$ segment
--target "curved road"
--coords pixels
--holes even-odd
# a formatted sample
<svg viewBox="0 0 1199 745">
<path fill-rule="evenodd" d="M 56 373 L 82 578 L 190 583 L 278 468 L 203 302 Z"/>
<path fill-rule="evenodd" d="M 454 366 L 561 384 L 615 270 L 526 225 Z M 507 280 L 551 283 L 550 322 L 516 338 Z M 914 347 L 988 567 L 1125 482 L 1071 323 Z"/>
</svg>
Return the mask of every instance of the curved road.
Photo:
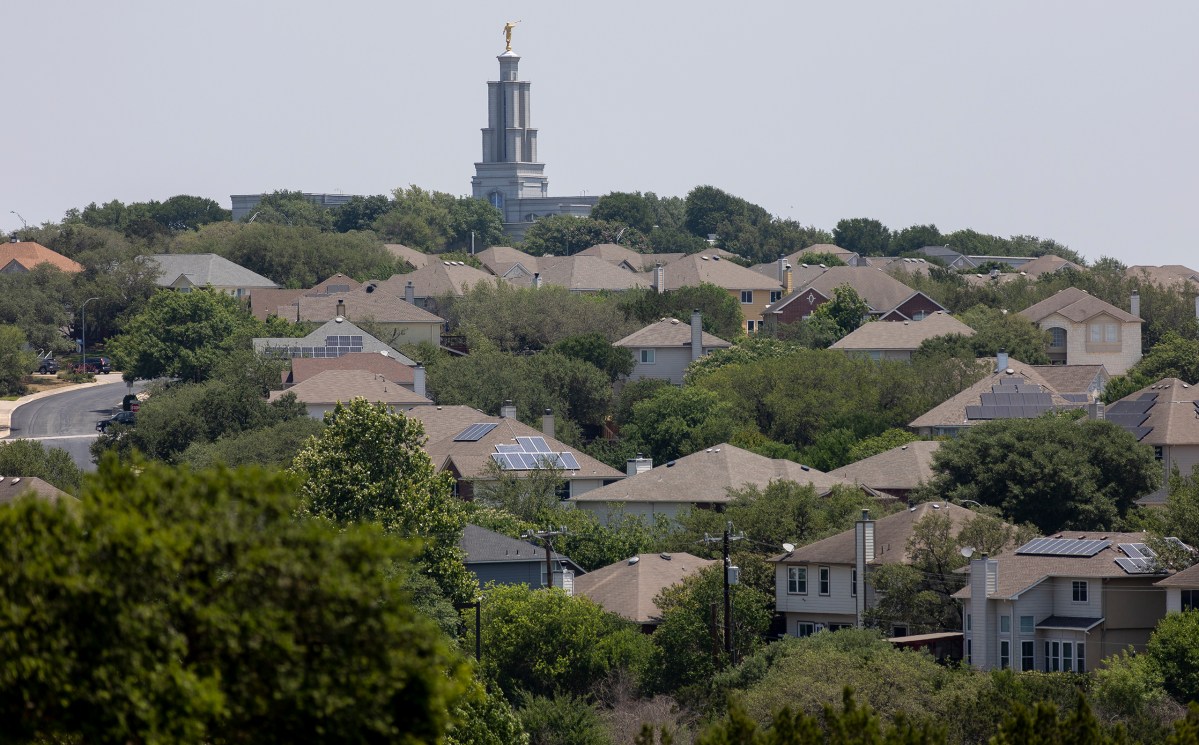
<svg viewBox="0 0 1199 745">
<path fill-rule="evenodd" d="M 74 390 L 38 399 L 22 405 L 12 412 L 9 439 L 30 439 L 42 441 L 46 447 L 56 447 L 66 450 L 78 466 L 86 471 L 95 471 L 95 466 L 91 461 L 89 446 L 98 434 L 95 429 L 96 422 L 111 415 L 120 409 L 123 397 L 129 390 L 125 383 L 115 383 Z M 146 387 L 144 382 L 136 382 L 132 390 L 136 393 Z"/>
</svg>

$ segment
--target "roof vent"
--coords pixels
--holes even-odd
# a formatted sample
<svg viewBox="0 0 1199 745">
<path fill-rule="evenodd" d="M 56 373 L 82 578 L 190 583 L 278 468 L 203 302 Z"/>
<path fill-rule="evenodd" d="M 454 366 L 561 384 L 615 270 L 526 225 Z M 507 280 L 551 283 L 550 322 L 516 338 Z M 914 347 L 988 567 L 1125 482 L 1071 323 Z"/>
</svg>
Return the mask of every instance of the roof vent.
<svg viewBox="0 0 1199 745">
<path fill-rule="evenodd" d="M 672 558 L 671 554 L 664 552 L 659 554 L 660 558 L 664 559 L 662 560 L 670 561 Z"/>
<path fill-rule="evenodd" d="M 701 259 L 707 261 L 705 260 L 709 260 L 709 257 L 705 256 L 701 256 Z"/>
<path fill-rule="evenodd" d="M 801 470 L 806 471 L 810 471 L 810 467 L 806 465 L 801 464 L 800 466 Z"/>
<path fill-rule="evenodd" d="M 1015 371 L 1014 370 L 1014 369 L 1009 367 L 1004 372 L 1008 375 L 1013 375 Z"/>
<path fill-rule="evenodd" d="M 907 445 L 903 445 L 899 448 L 902 450 L 906 450 L 908 447 Z"/>
<path fill-rule="evenodd" d="M 443 263 L 445 266 L 449 266 L 452 264 L 448 261 L 443 261 Z"/>
<path fill-rule="evenodd" d="M 21 477 L 14 477 L 11 482 L 13 485 L 17 484 L 21 481 Z"/>
<path fill-rule="evenodd" d="M 634 565 L 638 563 L 640 559 L 639 556 L 632 556 L 634 557 L 630 557 L 627 561 L 629 566 L 630 565 Z"/>
<path fill-rule="evenodd" d="M 721 257 L 717 256 L 713 256 L 712 259 L 714 261 L 719 261 Z"/>
<path fill-rule="evenodd" d="M 666 467 L 670 468 L 674 466 L 676 462 L 677 461 L 671 460 L 666 463 Z"/>
<path fill-rule="evenodd" d="M 333 319 L 335 323 L 341 323 L 345 321 L 344 317 L 340 316 L 338 316 Z"/>
</svg>

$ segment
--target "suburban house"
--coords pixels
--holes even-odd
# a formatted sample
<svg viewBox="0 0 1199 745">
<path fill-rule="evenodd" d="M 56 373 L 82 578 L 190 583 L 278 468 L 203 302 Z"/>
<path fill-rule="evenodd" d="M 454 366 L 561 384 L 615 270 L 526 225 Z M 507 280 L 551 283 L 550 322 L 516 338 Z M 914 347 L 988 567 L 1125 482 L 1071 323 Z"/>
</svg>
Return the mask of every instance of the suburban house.
<svg viewBox="0 0 1199 745">
<path fill-rule="evenodd" d="M 653 287 L 659 292 L 676 290 L 682 287 L 712 284 L 724 289 L 739 301 L 748 332 L 755 332 L 761 328 L 764 313 L 770 304 L 777 301 L 783 294 L 783 283 L 734 263 L 727 258 L 728 251 L 709 250 L 686 256 L 667 265 L 655 266 Z"/>
<path fill-rule="evenodd" d="M 419 269 L 433 262 L 438 261 L 437 257 L 416 249 L 400 244 L 390 243 L 392 244 L 385 243 L 384 246 L 393 256 L 406 262 L 415 269 Z"/>
<path fill-rule="evenodd" d="M 381 282 L 373 283 L 380 290 L 404 299 L 417 307 L 435 311 L 438 298 L 460 297 L 479 284 L 495 284 L 498 280 L 494 275 L 459 261 L 433 261 L 411 273 L 394 275 L 390 278 Z"/>
<path fill-rule="evenodd" d="M 1168 492 L 1168 481 L 1175 468 L 1184 476 L 1190 476 L 1199 462 L 1199 387 L 1190 385 L 1176 378 L 1165 378 L 1106 406 L 1104 419 L 1125 428 L 1140 442 L 1152 446 L 1156 458 L 1162 469 L 1163 481 L 1159 489 L 1140 500 L 1140 504 L 1165 504 Z"/>
<path fill-rule="evenodd" d="M 1163 265 L 1159 266 L 1147 265 L 1128 266 L 1124 274 L 1130 278 L 1134 278 L 1166 288 L 1181 286 L 1192 292 L 1199 291 L 1199 272 L 1183 265 Z"/>
<path fill-rule="evenodd" d="M 0 273 L 23 273 L 31 271 L 38 265 L 47 264 L 67 273 L 79 273 L 84 271 L 84 267 L 77 262 L 34 241 L 19 241 L 15 239 L 6 244 L 0 244 Z"/>
<path fill-rule="evenodd" d="M 975 556 L 964 571 L 969 573 L 968 585 L 953 595 L 962 602 L 967 659 L 975 668 L 1079 672 L 1093 671 L 1104 657 L 1131 646 L 1142 652 L 1150 634 L 1166 612 L 1167 589 L 1154 584 L 1162 578 L 1145 546 L 1146 534 L 1103 531 L 1068 531 L 1037 539 L 996 557 Z"/>
<path fill-rule="evenodd" d="M 959 505 L 944 502 L 919 504 L 874 521 L 865 509 L 852 529 L 778 555 L 768 560 L 775 564 L 776 610 L 786 618 L 786 632 L 791 636 L 805 637 L 822 630 L 834 630 L 862 626 L 864 613 L 875 605 L 875 592 L 866 578 L 873 569 L 882 565 L 911 563 L 907 547 L 916 525 L 929 515 L 943 515 L 949 519 L 953 536 L 980 514 Z M 909 629 L 897 625 L 887 630 L 889 636 L 907 636 Z"/>
<path fill-rule="evenodd" d="M 807 257 L 815 254 L 833 256 L 849 266 L 866 266 L 867 262 L 856 252 L 838 246 L 834 244 L 814 244 L 798 251 L 786 257 L 787 262 L 793 266 L 815 263 Z"/>
<path fill-rule="evenodd" d="M 504 585 L 522 584 L 534 588 L 546 587 L 546 549 L 525 541 L 512 538 L 478 526 L 467 524 L 458 545 L 465 555 L 465 567 L 475 576 L 479 586 L 484 587 L 489 584 Z M 550 570 L 553 574 L 553 586 L 562 588 L 572 595 L 577 584 L 576 576 L 584 575 L 584 570 L 571 560 L 555 551 L 550 551 Z"/>
<path fill-rule="evenodd" d="M 514 248 L 501 246 L 494 246 L 475 254 L 475 258 L 479 261 L 495 276 L 510 279 L 522 276 L 532 276 L 538 269 L 538 258 Z"/>
<path fill-rule="evenodd" d="M 651 521 L 660 516 L 672 519 L 691 508 L 721 510 L 732 499 L 728 492 L 753 485 L 764 490 L 771 481 L 783 480 L 812 485 L 818 495 L 825 495 L 836 485 L 853 486 L 848 481 L 835 478 L 807 466 L 783 459 L 773 459 L 724 443 L 653 468 L 650 459 L 640 458 L 628 461 L 626 469 L 630 477 L 572 498 L 570 504 L 594 513 L 603 525 L 618 520 L 624 515 L 636 515 Z"/>
<path fill-rule="evenodd" d="M 493 467 L 520 476 L 550 465 L 560 470 L 563 483 L 559 495 L 562 499 L 581 495 L 623 478 L 624 474 L 554 438 L 554 417 L 548 410 L 543 418 L 541 431 L 516 420 L 516 408 L 506 401 L 498 418 L 466 406 L 427 406 L 415 408 L 405 414 L 422 422 L 427 438 L 425 448 L 437 469 L 452 473 L 457 495 L 465 499 L 473 499 L 477 483 L 492 479 Z"/>
<path fill-rule="evenodd" d="M 27 477 L 7 475 L 0 475 L 0 505 L 7 505 L 22 497 L 30 496 L 52 502 L 63 500 L 71 502 L 77 501 L 74 497 L 38 477 Z"/>
<path fill-rule="evenodd" d="M 874 268 L 879 269 L 893 276 L 916 275 L 928 276 L 930 272 L 930 267 L 935 266 L 924 259 L 912 257 L 869 257 L 864 265 Z"/>
<path fill-rule="evenodd" d="M 1139 316 L 1139 295 L 1134 292 L 1131 299 L 1131 314 L 1077 288 L 1069 287 L 1019 313 L 1050 334 L 1046 350 L 1053 364 L 1102 364 L 1110 375 L 1122 375 L 1142 357 L 1141 327 L 1142 320 Z"/>
<path fill-rule="evenodd" d="M 1166 613 L 1173 613 L 1191 610 L 1199 610 L 1199 563 L 1157 582 L 1155 586 L 1166 589 Z"/>
<path fill-rule="evenodd" d="M 292 322 L 297 320 L 297 299 L 302 296 L 327 296 L 331 294 L 344 293 L 360 288 L 361 283 L 348 276 L 338 273 L 307 289 L 259 288 L 250 290 L 245 296 L 252 314 L 257 318 L 264 321 L 271 316 L 278 316 Z"/>
<path fill-rule="evenodd" d="M 647 274 L 632 271 L 595 256 L 577 254 L 570 256 L 543 256 L 538 259 L 537 270 L 532 277 L 526 276 L 513 277 L 509 280 L 513 285 L 523 287 L 539 287 L 547 285 L 565 287 L 573 293 L 592 294 L 606 291 L 617 292 L 633 289 L 648 289 L 651 284 Z"/>
<path fill-rule="evenodd" d="M 1091 401 L 1097 400 L 1103 392 L 1110 377 L 1105 367 L 1100 364 L 1093 365 L 1080 364 L 1076 365 L 1036 365 L 1030 367 L 1039 374 L 1054 391 L 1066 397 L 1086 396 Z"/>
<path fill-rule="evenodd" d="M 911 492 L 932 480 L 934 473 L 932 466 L 933 456 L 940 445 L 939 441 L 917 440 L 855 462 L 829 472 L 830 476 L 864 486 L 874 491 L 894 497 L 905 502 Z"/>
<path fill-rule="evenodd" d="M 333 358 L 356 352 L 385 353 L 408 366 L 415 367 L 416 363 L 355 325 L 339 315 L 303 337 L 253 338 L 252 343 L 255 352 L 287 358 L 311 357 L 318 358 Z"/>
<path fill-rule="evenodd" d="M 574 580 L 575 594 L 590 598 L 608 611 L 639 624 L 644 632 L 651 632 L 662 622 L 661 611 L 654 599 L 665 589 L 677 584 L 706 567 L 718 564 L 715 560 L 703 559 L 684 552 L 678 553 L 640 554 L 595 570 Z"/>
<path fill-rule="evenodd" d="M 186 292 L 196 288 L 210 287 L 217 291 L 240 298 L 257 289 L 279 287 L 273 281 L 216 254 L 155 254 L 145 258 L 157 265 L 159 272 L 155 283 L 160 287 Z"/>
<path fill-rule="evenodd" d="M 629 377 L 630 381 L 648 378 L 667 380 L 676 385 L 682 385 L 687 365 L 714 350 L 732 347 L 731 343 L 703 331 L 700 313 L 697 309 L 692 313 L 690 325 L 673 318 L 666 318 L 645 327 L 615 342 L 613 346 L 629 349 L 634 355 L 635 366 Z"/>
<path fill-rule="evenodd" d="M 880 269 L 869 267 L 854 267 L 846 266 L 826 267 L 802 265 L 792 269 L 794 291 L 769 307 L 766 312 L 777 324 L 794 323 L 805 319 L 821 305 L 834 298 L 836 287 L 848 285 L 867 303 L 869 316 L 884 321 L 920 320 L 937 311 L 947 311 L 944 307 L 922 292 L 914 290 Z"/>
<path fill-rule="evenodd" d="M 418 406 L 430 406 L 433 402 L 419 392 L 387 379 L 382 375 L 365 370 L 327 370 L 316 374 L 285 390 L 269 392 L 269 401 L 273 402 L 287 395 L 292 395 L 301 403 L 305 405 L 309 416 L 322 421 L 325 414 L 333 410 L 338 403 L 347 403 L 356 398 L 364 398 L 370 403 L 380 403 L 396 409 L 408 409 Z M 419 378 L 423 383 L 423 375 Z"/>
<path fill-rule="evenodd" d="M 423 367 L 414 367 L 407 365 L 386 353 L 364 352 L 354 352 L 331 358 L 300 357 L 292 358 L 290 369 L 282 374 L 284 387 L 301 383 L 317 374 L 330 370 L 362 370 L 381 375 L 388 380 L 415 391 L 417 370 L 423 371 Z"/>
<path fill-rule="evenodd" d="M 965 428 L 981 422 L 1015 418 L 1035 418 L 1047 412 L 1087 407 L 1094 400 L 1087 394 L 1058 392 L 1034 367 L 1008 357 L 1002 350 L 997 358 L 980 359 L 980 363 L 991 365 L 991 373 L 966 389 L 913 420 L 908 426 L 923 438 L 957 435 Z"/>
<path fill-rule="evenodd" d="M 441 332 L 446 320 L 369 283 L 357 289 L 343 293 L 297 297 L 294 306 L 296 322 L 324 323 L 339 317 L 360 323 L 369 322 L 382 340 L 392 346 L 425 342 L 440 346 Z M 279 315 L 292 311 L 291 305 L 278 308 Z"/>
<path fill-rule="evenodd" d="M 955 270 L 976 268 L 985 264 L 999 263 L 1018 271 L 1035 259 L 1030 256 L 981 255 L 965 255 L 947 246 L 926 246 L 916 250 L 943 263 L 948 267 Z"/>
<path fill-rule="evenodd" d="M 605 243 L 592 246 L 576 253 L 575 256 L 594 256 L 633 272 L 646 272 L 652 270 L 658 264 L 668 264 L 686 255 L 682 253 L 641 253 L 617 244 Z"/>
<path fill-rule="evenodd" d="M 913 354 L 926 339 L 952 334 L 972 337 L 976 331 L 944 311 L 936 311 L 926 316 L 922 321 L 882 322 L 865 323 L 830 346 L 851 356 L 868 358 L 874 360 L 910 361 Z"/>
</svg>

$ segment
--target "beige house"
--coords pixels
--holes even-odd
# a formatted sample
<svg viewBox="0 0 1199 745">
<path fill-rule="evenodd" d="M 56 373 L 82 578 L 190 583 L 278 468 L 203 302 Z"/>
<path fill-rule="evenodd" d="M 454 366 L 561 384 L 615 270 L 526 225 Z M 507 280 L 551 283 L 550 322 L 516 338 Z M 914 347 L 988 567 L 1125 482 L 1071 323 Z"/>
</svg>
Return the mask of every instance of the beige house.
<svg viewBox="0 0 1199 745">
<path fill-rule="evenodd" d="M 370 284 L 349 292 L 315 296 L 302 296 L 296 299 L 294 305 L 280 306 L 277 313 L 282 317 L 294 309 L 297 322 L 323 323 L 338 317 L 360 323 L 370 323 L 376 331 L 376 335 L 389 345 L 418 344 L 422 342 L 440 345 L 442 329 L 445 323 L 444 319 L 375 286 Z"/>
<path fill-rule="evenodd" d="M 625 515 L 636 515 L 651 521 L 660 515 L 672 519 L 692 508 L 721 510 L 731 499 L 728 492 L 753 485 L 763 489 L 772 481 L 783 480 L 812 485 L 820 495 L 827 494 L 836 485 L 853 485 L 846 481 L 789 460 L 773 459 L 724 443 L 653 468 L 648 458 L 628 462 L 629 477 L 618 482 L 573 498 L 569 502 L 578 508 L 592 511 L 604 525 Z"/>
<path fill-rule="evenodd" d="M 619 245 L 610 243 L 593 245 L 575 254 L 579 256 L 592 256 L 597 257 L 628 270 L 636 272 L 646 272 L 654 269 L 657 264 L 668 264 L 686 255 L 682 253 L 641 253 Z"/>
<path fill-rule="evenodd" d="M 943 311 L 936 311 L 919 321 L 895 321 L 866 323 L 833 344 L 829 348 L 841 350 L 851 356 L 864 357 L 874 360 L 910 361 L 913 354 L 925 340 L 951 334 L 973 336 L 976 331 Z"/>
<path fill-rule="evenodd" d="M 418 406 L 431 406 L 433 401 L 403 385 L 387 379 L 382 375 L 365 370 L 325 370 L 283 391 L 271 391 L 268 399 L 273 402 L 289 393 L 306 406 L 309 416 L 319 421 L 339 403 L 345 404 L 356 398 L 363 398 L 372 403 L 381 403 L 396 409 L 408 409 Z"/>
<path fill-rule="evenodd" d="M 1014 550 L 991 558 L 975 556 L 965 571 L 970 575 L 968 585 L 953 596 L 963 603 L 966 660 L 980 670 L 1011 668 L 1018 671 L 1087 672 L 1095 670 L 1103 658 L 1129 647 L 1142 652 L 1150 634 L 1166 612 L 1167 589 L 1154 585 L 1164 575 L 1135 560 L 1143 554 L 1146 533 L 1083 532 L 1065 531 L 1052 537 L 1038 538 Z"/>
<path fill-rule="evenodd" d="M 605 291 L 618 292 L 633 289 L 647 289 L 651 286 L 649 275 L 634 272 L 598 257 L 578 254 L 571 256 L 543 256 L 538 258 L 537 269 L 532 276 L 511 277 L 510 281 L 513 285 L 521 287 L 537 287 L 549 285 L 565 287 L 573 293 L 592 294 Z"/>
<path fill-rule="evenodd" d="M 891 564 L 911 564 L 906 547 L 918 522 L 930 515 L 944 515 L 950 519 L 954 536 L 979 514 L 964 507 L 946 503 L 923 503 L 876 520 L 870 519 L 867 510 L 852 529 L 774 557 L 770 561 L 775 563 L 776 611 L 785 616 L 787 634 L 803 638 L 819 631 L 861 626 L 864 612 L 875 604 L 875 593 L 867 579 L 874 567 Z M 909 629 L 896 625 L 887 631 L 892 636 L 907 636 Z"/>
<path fill-rule="evenodd" d="M 1155 456 L 1162 469 L 1162 487 L 1140 500 L 1140 504 L 1164 504 L 1167 497 L 1169 478 L 1175 468 L 1184 476 L 1190 476 L 1199 463 L 1199 388 L 1175 378 L 1166 378 L 1127 396 L 1107 406 L 1104 415 L 1105 419 L 1126 429 L 1139 441 L 1153 447 Z"/>
<path fill-rule="evenodd" d="M 886 494 L 902 501 L 907 499 L 910 492 L 931 481 L 934 475 L 932 464 L 933 457 L 940 445 L 939 441 L 917 440 L 855 462 L 829 472 L 830 476 L 865 486 L 876 492 Z"/>
<path fill-rule="evenodd" d="M 538 258 L 512 247 L 496 246 L 479 252 L 474 255 L 493 275 L 510 279 L 522 276 L 531 276 L 538 271 Z"/>
<path fill-rule="evenodd" d="M 682 287 L 712 284 L 725 289 L 739 302 L 748 333 L 760 330 L 766 307 L 782 298 L 784 288 L 783 283 L 743 267 L 722 256 L 728 252 L 712 250 L 686 256 L 667 265 L 654 267 L 655 277 L 653 285 L 659 292 L 676 290 Z"/>
<path fill-rule="evenodd" d="M 423 367 L 408 365 L 386 353 L 368 352 L 352 352 L 339 357 L 325 358 L 307 358 L 299 357 L 291 359 L 291 370 L 283 372 L 283 382 L 285 387 L 297 384 L 328 370 L 362 370 L 381 375 L 385 379 L 413 390 L 417 390 L 417 370 L 420 369 L 423 375 Z M 424 385 L 422 380 L 420 394 L 425 396 Z"/>
<path fill-rule="evenodd" d="M 159 268 L 156 284 L 160 287 L 186 292 L 199 288 L 210 287 L 214 290 L 240 298 L 255 290 L 266 288 L 278 288 L 277 283 L 216 254 L 202 254 L 155 254 L 145 258 Z"/>
<path fill-rule="evenodd" d="M 731 343 L 702 331 L 702 321 L 699 312 L 694 311 L 689 325 L 673 318 L 666 318 L 645 327 L 615 342 L 614 346 L 628 349 L 633 353 L 635 366 L 628 379 L 633 380 L 650 378 L 666 380 L 676 385 L 683 385 L 686 367 L 696 359 L 716 349 L 732 347 Z"/>
<path fill-rule="evenodd" d="M 1157 587 L 1166 589 L 1166 613 L 1173 613 L 1191 610 L 1199 610 L 1199 563 L 1155 583 Z"/>
<path fill-rule="evenodd" d="M 402 298 L 408 303 L 434 312 L 437 308 L 438 299 L 462 297 L 468 291 L 481 284 L 494 284 L 500 281 L 494 275 L 459 261 L 439 261 L 431 262 L 411 273 L 394 275 L 385 281 L 368 283 L 391 295 Z"/>
<path fill-rule="evenodd" d="M 640 625 L 643 631 L 652 631 L 662 621 L 661 610 L 654 601 L 663 590 L 677 584 L 707 567 L 719 563 L 714 560 L 704 559 L 684 553 L 640 554 L 576 577 L 574 581 L 574 594 L 587 597 L 599 604 L 607 611 L 621 616 Z"/>
<path fill-rule="evenodd" d="M 1022 315 L 1049 333 L 1047 353 L 1054 364 L 1102 364 L 1111 375 L 1122 375 L 1142 357 L 1141 328 L 1142 320 L 1139 316 L 1139 297 L 1134 293 L 1131 303 L 1133 312 L 1127 312 L 1093 296 L 1083 290 L 1071 287 L 1060 291 L 1052 296 L 1021 311 Z"/>
</svg>

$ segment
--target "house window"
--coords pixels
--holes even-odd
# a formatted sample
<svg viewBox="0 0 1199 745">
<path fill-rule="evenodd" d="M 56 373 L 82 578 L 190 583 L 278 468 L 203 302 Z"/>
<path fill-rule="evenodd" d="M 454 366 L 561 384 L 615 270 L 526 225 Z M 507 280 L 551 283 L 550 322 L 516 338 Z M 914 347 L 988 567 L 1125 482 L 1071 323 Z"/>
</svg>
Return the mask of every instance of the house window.
<svg viewBox="0 0 1199 745">
<path fill-rule="evenodd" d="M 1075 580 L 1076 581 L 1072 581 L 1072 600 L 1075 602 L 1088 602 L 1088 591 L 1087 582 Z"/>
<path fill-rule="evenodd" d="M 1114 344 L 1119 342 L 1119 326 L 1114 323 L 1093 323 L 1088 325 L 1089 342 L 1098 344 L 1099 343 Z"/>
<path fill-rule="evenodd" d="M 1010 640 L 1001 640 L 1000 642 L 999 665 L 1000 669 L 1008 669 L 1010 666 Z"/>
<path fill-rule="evenodd" d="M 1199 590 L 1187 589 L 1181 590 L 1181 610 L 1199 609 Z"/>
<path fill-rule="evenodd" d="M 1061 670 L 1068 672 L 1073 671 L 1074 667 L 1073 662 L 1073 642 L 1062 642 L 1062 659 Z"/>
<path fill-rule="evenodd" d="M 796 633 L 796 637 L 807 637 L 813 635 L 815 632 L 815 624 L 811 622 L 797 622 Z"/>
<path fill-rule="evenodd" d="M 971 662 L 972 654 L 972 639 L 967 638 L 966 641 L 965 660 L 968 665 Z"/>
<path fill-rule="evenodd" d="M 742 290 L 740 294 L 741 294 L 741 304 L 753 304 L 753 290 Z"/>
<path fill-rule="evenodd" d="M 781 299 L 782 295 L 782 290 L 778 291 L 770 291 L 770 298 L 769 302 L 774 303 Z"/>
<path fill-rule="evenodd" d="M 1067 345 L 1067 333 L 1065 329 L 1055 327 L 1049 329 L 1050 337 L 1049 348 L 1060 349 L 1064 349 Z"/>
<path fill-rule="evenodd" d="M 1000 633 L 1010 633 L 1011 629 L 1011 617 L 1007 615 L 1004 615 L 999 617 L 1000 625 Z"/>
<path fill-rule="evenodd" d="M 1076 642 L 1076 672 L 1082 673 L 1086 672 L 1085 655 L 1085 643 L 1081 642 Z"/>
<path fill-rule="evenodd" d="M 928 315 L 926 311 L 921 310 L 913 314 L 911 318 L 912 321 L 921 321 L 925 319 Z"/>
<path fill-rule="evenodd" d="M 1021 671 L 1032 671 L 1035 667 L 1035 642 L 1030 640 L 1021 641 Z"/>
<path fill-rule="evenodd" d="M 1154 458 L 1159 462 L 1163 460 L 1164 455 L 1163 446 L 1154 446 Z"/>
<path fill-rule="evenodd" d="M 853 567 L 851 570 L 850 595 L 854 597 L 857 597 L 856 588 L 858 575 L 857 574 L 857 568 Z"/>
<path fill-rule="evenodd" d="M 1060 670 L 1060 642 L 1056 641 L 1044 641 L 1045 655 L 1044 672 L 1056 672 Z"/>
<path fill-rule="evenodd" d="M 830 595 L 831 591 L 831 572 L 830 567 L 824 566 L 819 568 L 819 595 Z"/>
<path fill-rule="evenodd" d="M 965 625 L 966 631 L 971 631 L 972 624 L 971 621 L 971 614 L 967 613 L 965 617 Z"/>
<path fill-rule="evenodd" d="M 806 567 L 788 567 L 788 594 L 807 594 L 807 584 Z"/>
<path fill-rule="evenodd" d="M 655 364 L 656 350 L 654 349 L 640 349 L 640 364 Z"/>
<path fill-rule="evenodd" d="M 908 635 L 908 627 L 901 625 L 893 625 L 891 631 L 891 637 L 903 637 Z"/>
<path fill-rule="evenodd" d="M 751 333 L 755 331 L 756 326 L 756 322 L 753 320 L 747 320 L 747 331 Z"/>
<path fill-rule="evenodd" d="M 1020 616 L 1019 621 L 1019 625 L 1020 633 L 1025 634 L 1030 634 L 1034 633 L 1035 629 L 1034 616 L 1029 615 L 1027 616 Z"/>
</svg>

